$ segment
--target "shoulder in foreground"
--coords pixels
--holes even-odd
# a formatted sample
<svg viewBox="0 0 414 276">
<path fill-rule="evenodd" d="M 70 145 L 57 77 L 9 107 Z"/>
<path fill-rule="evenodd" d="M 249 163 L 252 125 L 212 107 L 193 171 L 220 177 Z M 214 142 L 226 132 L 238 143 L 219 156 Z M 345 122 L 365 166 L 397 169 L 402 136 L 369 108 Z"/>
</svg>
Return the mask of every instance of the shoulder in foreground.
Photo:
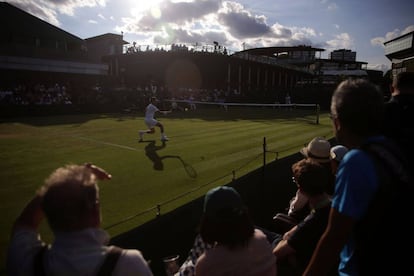
<svg viewBox="0 0 414 276">
<path fill-rule="evenodd" d="M 365 151 L 361 149 L 352 149 L 350 150 L 349 150 L 342 160 L 344 164 L 353 164 L 356 166 L 358 166 L 358 164 L 365 164 L 371 160 L 369 154 Z"/>
<path fill-rule="evenodd" d="M 120 267 L 122 271 L 121 275 L 131 275 L 131 273 L 137 273 L 138 271 L 138 275 L 152 275 L 151 269 L 150 269 L 149 265 L 149 261 L 145 260 L 145 259 L 140 251 L 135 249 L 123 249 L 121 257 L 118 261 L 117 268 Z"/>
</svg>

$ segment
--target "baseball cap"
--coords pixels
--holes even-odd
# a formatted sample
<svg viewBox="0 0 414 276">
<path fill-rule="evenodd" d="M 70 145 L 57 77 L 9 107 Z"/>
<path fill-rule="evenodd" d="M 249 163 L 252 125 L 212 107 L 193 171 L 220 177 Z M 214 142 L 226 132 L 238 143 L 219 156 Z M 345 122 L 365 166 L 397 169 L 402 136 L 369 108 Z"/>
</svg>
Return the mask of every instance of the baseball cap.
<svg viewBox="0 0 414 276">
<path fill-rule="evenodd" d="M 329 141 L 321 137 L 315 137 L 310 141 L 308 145 L 300 150 L 300 151 L 306 158 L 311 159 L 312 159 L 317 162 L 321 163 L 325 163 L 330 161 L 330 150 L 331 146 Z"/>
<path fill-rule="evenodd" d="M 219 211 L 223 209 L 232 210 L 236 211 L 244 209 L 245 206 L 242 200 L 240 195 L 234 188 L 227 186 L 219 186 L 208 191 L 205 196 L 203 210 L 204 214 L 211 218 L 216 218 Z"/>
<path fill-rule="evenodd" d="M 330 158 L 339 162 L 343 159 L 344 155 L 348 152 L 348 148 L 344 146 L 340 145 L 335 145 L 337 146 L 332 147 L 330 151 Z"/>
</svg>

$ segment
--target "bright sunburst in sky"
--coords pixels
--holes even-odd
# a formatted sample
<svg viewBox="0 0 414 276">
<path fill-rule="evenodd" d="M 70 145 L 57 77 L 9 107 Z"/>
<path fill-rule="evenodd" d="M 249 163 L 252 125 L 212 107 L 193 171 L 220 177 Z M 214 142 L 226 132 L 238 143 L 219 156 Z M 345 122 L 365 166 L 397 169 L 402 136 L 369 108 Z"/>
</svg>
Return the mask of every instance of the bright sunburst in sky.
<svg viewBox="0 0 414 276">
<path fill-rule="evenodd" d="M 130 0 L 128 6 L 130 7 L 131 15 L 136 17 L 140 17 L 142 14 L 149 13 L 154 17 L 156 18 L 160 18 L 161 16 L 161 12 L 159 6 L 159 4 L 163 1 L 161 0 L 144 0 L 138 1 L 134 0 Z"/>
<path fill-rule="evenodd" d="M 283 0 L 64 0 L 58 1 L 36 0 L 8 0 L 8 2 L 66 31 L 83 39 L 107 33 L 123 33 L 126 41 L 137 45 L 190 44 L 212 44 L 214 40 L 231 51 L 239 51 L 245 48 L 277 46 L 287 46 L 306 45 L 325 49 L 322 58 L 328 58 L 331 51 L 338 49 L 349 49 L 357 52 L 357 61 L 368 62 L 368 69 L 386 70 L 390 68 L 390 61 L 385 57 L 383 42 L 414 30 L 414 0 L 295 0 L 291 1 Z"/>
</svg>

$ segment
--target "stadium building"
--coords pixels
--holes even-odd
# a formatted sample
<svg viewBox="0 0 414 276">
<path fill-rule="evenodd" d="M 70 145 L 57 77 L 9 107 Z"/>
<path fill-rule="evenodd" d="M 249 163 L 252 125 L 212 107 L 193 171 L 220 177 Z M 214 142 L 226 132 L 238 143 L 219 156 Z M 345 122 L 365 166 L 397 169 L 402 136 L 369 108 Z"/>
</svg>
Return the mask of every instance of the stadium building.
<svg viewBox="0 0 414 276">
<path fill-rule="evenodd" d="M 392 65 L 392 75 L 391 77 L 396 75 L 401 72 L 409 71 L 410 72 L 414 72 L 414 31 L 409 33 L 408 33 L 395 38 L 384 43 L 385 49 L 385 56 L 391 61 Z"/>
<path fill-rule="evenodd" d="M 5 2 L 0 2 L 0 20 L 2 27 L 0 31 L 0 72 L 2 85 L 15 85 L 20 83 L 25 84 L 37 82 L 63 83 L 70 82 L 73 84 L 81 82 L 87 82 L 91 83 L 101 81 L 107 74 L 108 66 L 98 61 L 92 59 L 91 51 L 88 51 L 88 40 L 84 40 L 54 26 L 36 17 Z"/>
<path fill-rule="evenodd" d="M 320 59 L 320 53 L 325 50 L 304 45 L 288 47 L 271 47 L 247 49 L 237 52 L 231 52 L 215 41 L 210 45 L 167 45 L 154 47 L 131 44 L 123 40 L 123 35 L 109 33 L 84 39 L 75 36 L 25 12 L 8 3 L 0 2 L 0 13 L 2 26 L 0 38 L 0 78 L 2 95 L 13 93 L 18 90 L 24 104 L 44 101 L 37 99 L 25 99 L 28 93 L 32 93 L 35 86 L 42 86 L 48 91 L 56 87 L 63 88 L 72 97 L 69 102 L 77 104 L 93 102 L 104 103 L 117 103 L 116 97 L 126 99 L 130 103 L 140 105 L 142 99 L 134 98 L 137 94 L 146 97 L 151 93 L 163 97 L 186 97 L 190 94 L 199 99 L 211 99 L 212 94 L 221 100 L 241 102 L 284 103 L 285 95 L 290 94 L 293 102 L 300 103 L 318 102 L 325 103 L 329 102 L 331 85 L 335 85 L 345 76 L 367 77 L 367 70 L 361 67 L 367 63 L 355 61 L 356 53 L 343 49 L 332 52 L 330 59 Z M 15 99 L 8 102 L 16 103 Z M 39 93 L 36 87 L 35 95 Z"/>
</svg>

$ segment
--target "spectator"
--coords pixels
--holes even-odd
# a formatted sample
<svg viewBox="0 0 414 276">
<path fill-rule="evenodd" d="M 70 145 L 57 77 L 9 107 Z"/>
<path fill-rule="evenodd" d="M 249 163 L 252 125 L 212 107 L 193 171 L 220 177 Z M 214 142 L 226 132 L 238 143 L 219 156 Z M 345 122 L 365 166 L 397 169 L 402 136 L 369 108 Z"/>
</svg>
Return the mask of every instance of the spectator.
<svg viewBox="0 0 414 276">
<path fill-rule="evenodd" d="M 322 235 L 303 275 L 326 275 L 331 268 L 335 267 L 336 261 L 339 256 L 338 274 L 343 275 L 405 275 L 411 268 L 411 255 L 404 252 L 404 246 L 413 244 L 412 232 L 413 228 L 407 221 L 412 215 L 412 204 L 413 184 L 408 171 L 399 151 L 387 138 L 380 134 L 382 129 L 382 119 L 384 104 L 382 95 L 376 86 L 366 80 L 356 79 L 342 81 L 334 91 L 331 101 L 331 114 L 335 136 L 338 142 L 350 149 L 339 165 L 327 228 Z"/>
<path fill-rule="evenodd" d="M 8 275 L 97 275 L 99 269 L 104 273 L 115 275 L 153 275 L 140 251 L 104 245 L 110 240 L 108 234 L 100 228 L 101 220 L 100 210 L 99 191 L 97 181 L 112 178 L 109 174 L 100 168 L 90 164 L 84 165 L 67 165 L 56 170 L 47 178 L 44 184 L 24 209 L 15 222 L 8 251 L 7 264 Z M 38 228 L 45 215 L 49 225 L 54 235 L 54 241 L 47 247 L 40 238 Z M 110 268 L 110 259 L 114 257 L 118 258 Z"/>
<path fill-rule="evenodd" d="M 196 104 L 194 102 L 195 100 L 193 95 L 191 94 L 189 97 L 188 101 L 189 107 L 190 110 L 195 111 L 196 109 Z"/>
<path fill-rule="evenodd" d="M 198 259 L 195 266 L 196 276 L 232 275 L 239 275 L 276 276 L 276 266 L 275 257 L 272 253 L 271 246 L 263 232 L 255 227 L 241 198 L 235 189 L 225 186 L 214 188 L 207 192 L 204 201 L 204 207 L 200 225 L 200 234 L 203 241 L 213 247 L 204 252 Z"/>
<path fill-rule="evenodd" d="M 278 233 L 284 233 L 289 230 L 308 215 L 310 211 L 307 196 L 299 189 L 297 189 L 295 196 L 290 200 L 287 214 L 281 212 L 276 214 L 273 218 L 272 230 Z M 300 152 L 304 157 L 306 159 L 312 160 L 321 164 L 327 171 L 331 171 L 329 155 L 331 146 L 329 141 L 322 137 L 315 137 L 309 142 L 307 146 L 301 149 Z M 332 174 L 330 183 L 326 188 L 327 193 L 331 195 L 333 191 L 334 176 Z"/>
<path fill-rule="evenodd" d="M 291 98 L 288 92 L 285 97 L 285 104 L 291 104 Z"/>
<path fill-rule="evenodd" d="M 301 149 L 301 154 L 306 158 L 322 164 L 330 170 L 330 161 L 329 157 L 331 145 L 329 141 L 322 137 L 316 137 L 311 140 L 307 146 Z M 307 199 L 305 195 L 298 189 L 294 198 L 290 202 L 289 210 L 288 211 L 288 215 L 299 220 L 303 219 L 308 213 L 307 204 Z M 332 183 L 326 187 L 327 191 L 331 194 L 333 189 L 333 178 Z"/>
<path fill-rule="evenodd" d="M 348 151 L 348 148 L 342 145 L 336 145 L 330 149 L 330 161 L 332 172 L 333 175 L 336 176 L 337 171 L 339 164 L 345 155 Z"/>
<path fill-rule="evenodd" d="M 307 197 L 310 211 L 304 219 L 274 242 L 275 246 L 273 252 L 276 257 L 278 268 L 278 272 L 282 273 L 282 271 L 288 275 L 300 275 L 303 271 L 309 261 L 315 247 L 321 235 L 325 229 L 328 219 L 330 207 L 330 195 L 327 194 L 326 187 L 331 180 L 331 173 L 321 164 L 311 159 L 303 159 L 292 165 L 293 181 L 299 190 Z"/>
<path fill-rule="evenodd" d="M 285 97 L 285 104 L 288 105 L 287 108 L 289 110 L 293 109 L 292 108 L 291 103 L 292 105 L 291 99 L 291 97 L 288 92 Z"/>
<path fill-rule="evenodd" d="M 414 118 L 414 72 L 401 72 L 394 78 L 391 89 L 391 99 L 385 104 L 385 127 L 384 129 L 385 135 L 391 138 L 400 145 L 406 154 L 406 156 L 410 163 L 411 170 L 414 170 L 414 167 L 412 161 L 412 156 L 414 156 L 414 152 L 412 148 L 412 142 L 414 139 L 414 121 L 411 119 Z"/>
</svg>

